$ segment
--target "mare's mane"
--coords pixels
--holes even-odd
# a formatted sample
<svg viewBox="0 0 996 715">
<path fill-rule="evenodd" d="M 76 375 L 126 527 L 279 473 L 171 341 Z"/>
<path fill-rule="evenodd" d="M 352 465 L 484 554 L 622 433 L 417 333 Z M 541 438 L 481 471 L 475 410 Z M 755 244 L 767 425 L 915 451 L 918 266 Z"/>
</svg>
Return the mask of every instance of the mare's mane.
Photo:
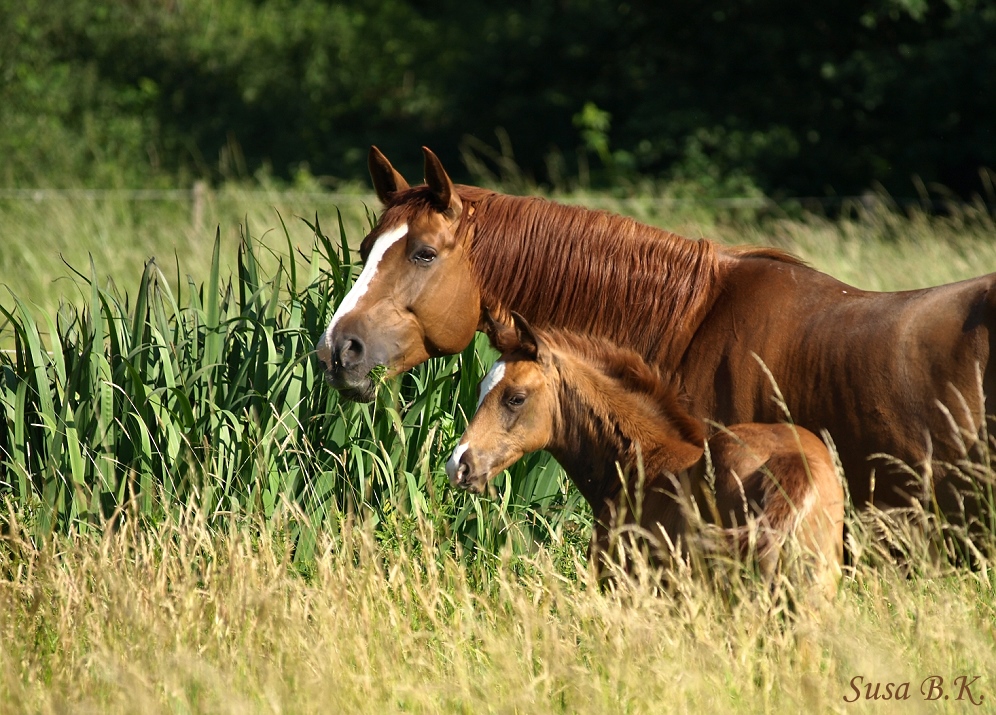
<svg viewBox="0 0 996 715">
<path fill-rule="evenodd" d="M 629 345 L 655 363 L 674 365 L 710 306 L 719 288 L 720 256 L 759 257 L 797 264 L 801 261 L 777 249 L 748 247 L 723 248 L 706 239 L 692 240 L 609 212 L 559 204 L 542 198 L 509 196 L 476 187 L 459 185 L 455 187 L 464 205 L 459 230 L 471 233 L 471 261 L 480 283 L 482 304 L 505 323 L 512 308 L 526 316 L 535 327 L 556 326 Z M 398 192 L 390 201 L 379 225 L 386 229 L 433 209 L 433 193 L 424 185 Z M 360 250 L 365 258 L 380 231 L 373 232 L 364 241 Z"/>
</svg>

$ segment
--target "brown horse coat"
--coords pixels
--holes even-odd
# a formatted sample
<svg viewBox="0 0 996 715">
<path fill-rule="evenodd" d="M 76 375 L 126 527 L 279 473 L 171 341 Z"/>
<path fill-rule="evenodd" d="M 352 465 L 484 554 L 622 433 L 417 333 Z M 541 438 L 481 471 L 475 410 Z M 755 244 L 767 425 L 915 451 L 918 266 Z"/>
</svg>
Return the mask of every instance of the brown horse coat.
<svg viewBox="0 0 996 715">
<path fill-rule="evenodd" d="M 878 497 L 884 505 L 899 503 L 897 489 L 928 499 L 934 490 L 908 480 L 882 460 L 865 461 L 878 452 L 919 468 L 932 459 L 953 463 L 964 456 L 962 444 L 972 445 L 996 396 L 991 358 L 996 332 L 996 278 L 993 274 L 941 287 L 893 293 L 860 291 L 804 266 L 749 259 L 740 261 L 727 272 L 706 320 L 702 321 L 678 368 L 698 413 L 716 415 L 731 420 L 773 421 L 782 415 L 771 397 L 769 380 L 752 354 L 760 356 L 784 395 L 793 419 L 799 424 L 829 431 L 840 451 L 854 502 L 860 505 L 870 500 L 869 466 L 879 465 Z M 940 489 L 936 495 L 949 512 L 956 507 L 949 489 Z M 936 477 L 955 478 L 935 461 Z"/>
<path fill-rule="evenodd" d="M 961 507 L 954 487 L 980 488 L 946 467 L 969 454 L 996 397 L 996 374 L 991 358 L 996 338 L 996 273 L 936 288 L 881 294 L 855 289 L 775 249 L 722 247 L 706 240 L 691 240 L 612 214 L 452 184 L 436 157 L 426 149 L 426 185 L 410 188 L 375 148 L 370 163 L 374 184 L 387 209 L 360 249 L 366 258 L 376 245 L 385 251 L 361 294 L 346 299 L 316 347 L 332 384 L 354 398 L 370 399 L 369 371 L 378 363 L 400 372 L 434 355 L 453 353 L 468 345 L 485 308 L 507 323 L 509 311 L 517 311 L 537 327 L 560 327 L 602 338 L 634 350 L 680 384 L 694 415 L 724 423 L 771 422 L 783 418 L 771 382 L 755 355 L 766 365 L 782 394 L 794 422 L 813 431 L 827 430 L 837 446 L 854 503 L 886 506 L 935 497 L 944 511 L 954 515 Z M 877 455 L 886 455 L 915 468 L 917 477 Z M 390 234 L 403 237 L 386 248 L 382 238 Z"/>
</svg>

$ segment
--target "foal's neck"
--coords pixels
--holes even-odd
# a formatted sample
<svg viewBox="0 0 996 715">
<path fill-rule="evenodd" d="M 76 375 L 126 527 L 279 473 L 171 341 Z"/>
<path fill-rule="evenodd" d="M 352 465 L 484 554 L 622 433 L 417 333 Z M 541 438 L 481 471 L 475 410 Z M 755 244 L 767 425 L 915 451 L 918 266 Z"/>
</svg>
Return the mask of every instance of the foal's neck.
<svg viewBox="0 0 996 715">
<path fill-rule="evenodd" d="M 597 513 L 606 502 L 614 499 L 623 488 L 617 464 L 621 467 L 628 488 L 638 479 L 638 466 L 641 459 L 646 483 L 651 484 L 668 473 L 677 474 L 697 464 L 702 459 L 704 434 L 701 427 L 678 405 L 676 395 L 662 401 L 660 396 L 635 389 L 621 379 L 609 376 L 597 366 L 567 353 L 560 353 L 555 356 L 558 365 L 560 414 L 553 439 L 548 448 Z"/>
</svg>

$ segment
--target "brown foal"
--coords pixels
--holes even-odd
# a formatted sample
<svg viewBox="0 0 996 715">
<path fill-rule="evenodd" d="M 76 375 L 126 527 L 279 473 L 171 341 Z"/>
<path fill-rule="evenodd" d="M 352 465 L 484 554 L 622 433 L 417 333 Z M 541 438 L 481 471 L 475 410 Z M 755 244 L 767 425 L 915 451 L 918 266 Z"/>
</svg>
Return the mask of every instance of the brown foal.
<svg viewBox="0 0 996 715">
<path fill-rule="evenodd" d="M 770 578 L 783 562 L 786 540 L 792 537 L 818 571 L 817 579 L 831 588 L 838 580 L 842 559 L 843 489 L 826 446 L 810 431 L 788 424 L 741 424 L 722 429 L 706 442 L 704 425 L 682 406 L 676 390 L 633 351 L 566 331 L 534 331 L 520 315 L 513 314 L 515 329 L 491 323 L 490 336 L 501 357 L 481 383 L 478 408 L 446 466 L 451 484 L 479 494 L 491 478 L 529 452 L 545 449 L 555 457 L 591 506 L 597 522 L 592 540 L 592 556 L 606 554 L 614 527 L 638 535 L 635 542 L 660 564 L 678 555 L 687 556 L 693 518 L 721 527 L 725 546 L 742 559 L 754 548 L 762 574 Z"/>
</svg>

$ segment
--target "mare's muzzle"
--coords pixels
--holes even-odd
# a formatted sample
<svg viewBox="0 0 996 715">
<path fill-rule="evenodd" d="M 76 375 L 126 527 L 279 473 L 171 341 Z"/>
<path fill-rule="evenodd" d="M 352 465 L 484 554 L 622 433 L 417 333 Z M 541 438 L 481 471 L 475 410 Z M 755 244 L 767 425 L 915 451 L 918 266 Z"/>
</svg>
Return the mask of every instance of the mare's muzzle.
<svg viewBox="0 0 996 715">
<path fill-rule="evenodd" d="M 334 331 L 323 336 L 316 347 L 317 356 L 325 369 L 325 379 L 331 385 L 346 399 L 358 402 L 368 402 L 373 400 L 375 394 L 374 383 L 370 376 L 371 372 L 379 363 L 368 348 L 364 340 L 355 334 Z"/>
</svg>

